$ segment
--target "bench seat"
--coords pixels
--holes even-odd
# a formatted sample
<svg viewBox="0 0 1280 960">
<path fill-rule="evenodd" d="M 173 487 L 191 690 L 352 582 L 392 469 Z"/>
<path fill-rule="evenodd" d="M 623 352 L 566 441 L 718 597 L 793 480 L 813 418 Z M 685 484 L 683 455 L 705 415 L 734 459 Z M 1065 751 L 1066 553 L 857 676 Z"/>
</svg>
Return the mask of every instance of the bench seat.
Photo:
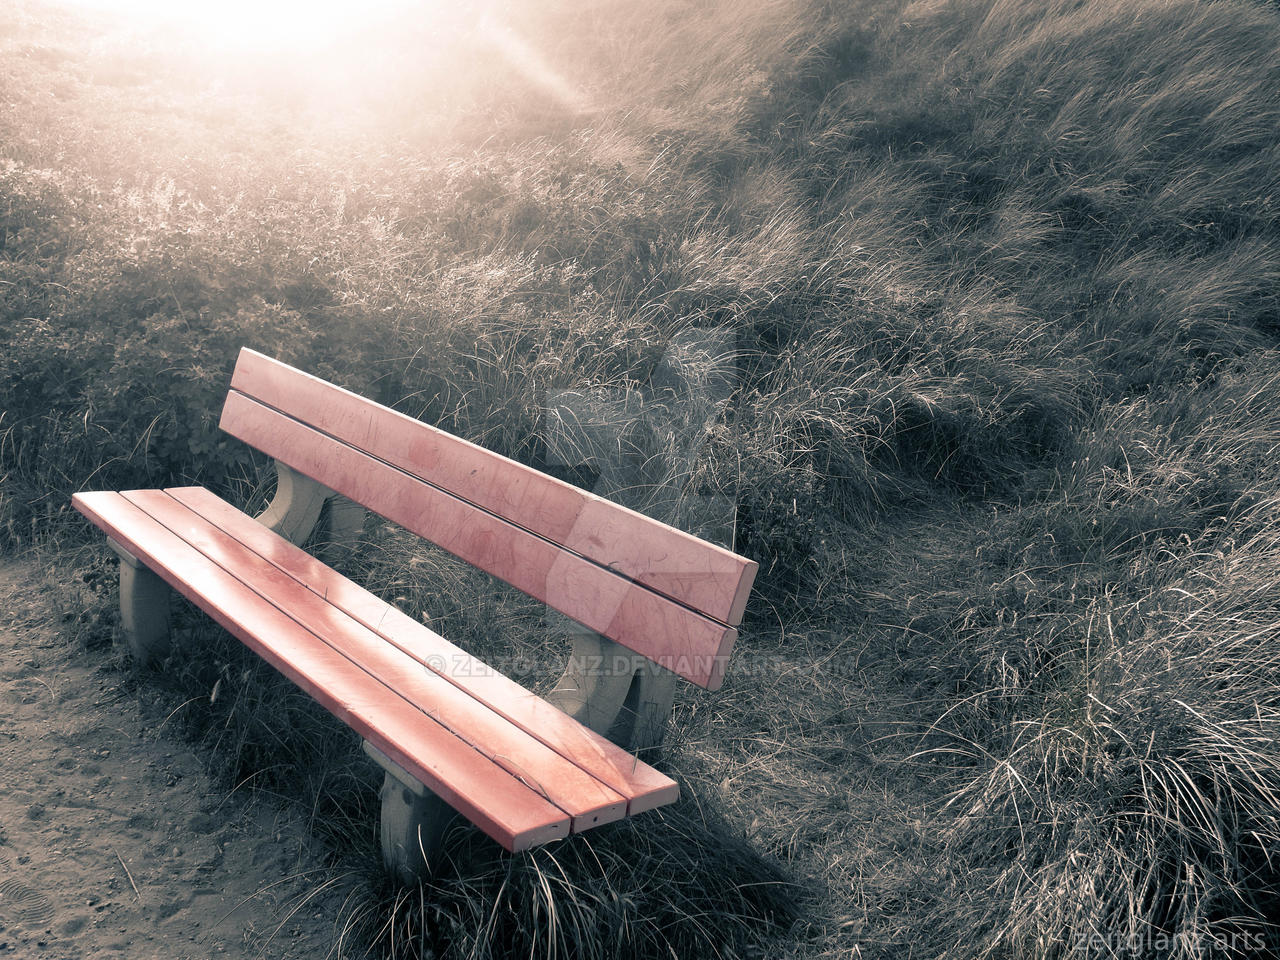
<svg viewBox="0 0 1280 960">
<path fill-rule="evenodd" d="M 511 852 L 520 850 L 672 802 L 679 796 L 676 783 L 599 734 L 470 655 L 202 487 L 79 494 L 73 504 L 124 550 L 201 608 L 356 731 L 371 744 Z"/>
</svg>

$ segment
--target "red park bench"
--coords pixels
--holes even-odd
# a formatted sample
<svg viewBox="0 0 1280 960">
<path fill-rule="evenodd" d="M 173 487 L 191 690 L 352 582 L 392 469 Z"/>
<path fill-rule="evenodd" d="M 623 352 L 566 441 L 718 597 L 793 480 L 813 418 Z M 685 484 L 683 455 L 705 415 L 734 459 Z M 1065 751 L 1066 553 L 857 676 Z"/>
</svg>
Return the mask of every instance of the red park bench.
<svg viewBox="0 0 1280 960">
<path fill-rule="evenodd" d="M 257 519 L 200 487 L 75 494 L 72 504 L 106 533 L 119 558 L 122 625 L 136 659 L 151 662 L 168 651 L 168 589 L 178 590 L 358 733 L 386 774 L 382 791 L 381 847 L 388 867 L 407 881 L 428 867 L 456 810 L 509 851 L 519 851 L 675 801 L 678 784 L 627 751 L 657 743 L 671 707 L 675 673 L 711 691 L 719 687 L 758 565 L 745 558 L 245 348 L 236 365 L 220 428 L 276 459 L 276 497 Z M 351 546 L 362 527 L 366 507 L 581 623 L 564 676 L 545 700 L 481 662 L 298 547 L 310 538 Z"/>
</svg>

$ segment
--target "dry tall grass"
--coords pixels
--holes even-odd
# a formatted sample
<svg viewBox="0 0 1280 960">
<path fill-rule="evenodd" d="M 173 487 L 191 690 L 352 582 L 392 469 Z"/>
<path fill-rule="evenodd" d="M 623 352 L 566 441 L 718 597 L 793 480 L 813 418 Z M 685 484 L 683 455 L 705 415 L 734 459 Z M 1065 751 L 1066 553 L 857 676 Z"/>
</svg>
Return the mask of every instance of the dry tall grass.
<svg viewBox="0 0 1280 960">
<path fill-rule="evenodd" d="M 665 761 L 697 799 L 665 821 L 512 862 L 477 858 L 416 900 L 367 883 L 349 927 L 404 955 L 522 953 L 849 956 L 1261 956 L 1276 952 L 1280 687 L 1275 656 L 1280 294 L 1280 27 L 1274 7 L 1227 0 L 1000 0 L 622 4 L 519 6 L 500 42 L 477 27 L 391 90 L 372 75 L 346 88 L 344 106 L 259 65 L 212 89 L 161 46 L 126 71 L 112 40 L 28 7 L 1 63 L 3 325 L 0 519 L 10 543 L 68 542 L 64 503 L 74 488 L 198 479 L 250 504 L 264 497 L 262 465 L 219 439 L 212 419 L 235 348 L 246 342 L 529 462 L 552 468 L 548 397 L 650 390 L 672 339 L 700 327 L 734 331 L 734 401 L 702 439 L 690 491 L 737 501 L 736 547 L 763 564 L 737 671 L 719 695 L 682 698 Z M 358 571 L 371 585 L 498 660 L 514 649 L 542 684 L 562 647 L 535 609 L 380 526 Z M 229 770 L 279 769 L 278 788 L 306 780 L 341 849 L 360 849 L 367 811 L 358 759 L 300 747 L 281 762 L 278 743 L 338 743 L 322 713 L 281 730 L 268 675 L 243 675 L 236 708 L 192 720 L 194 733 L 214 729 Z M 81 630 L 102 638 L 101 558 L 80 562 Z M 417 32 L 384 41 L 387 64 L 406 62 Z M 217 681 L 196 669 L 173 694 L 183 699 Z M 645 412 L 618 428 L 643 434 Z"/>
</svg>

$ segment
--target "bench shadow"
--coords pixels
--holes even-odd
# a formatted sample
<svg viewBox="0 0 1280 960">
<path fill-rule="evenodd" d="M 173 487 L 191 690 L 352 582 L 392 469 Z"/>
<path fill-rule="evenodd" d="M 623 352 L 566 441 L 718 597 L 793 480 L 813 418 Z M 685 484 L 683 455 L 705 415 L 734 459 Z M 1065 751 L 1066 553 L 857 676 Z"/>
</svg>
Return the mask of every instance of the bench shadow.
<svg viewBox="0 0 1280 960">
<path fill-rule="evenodd" d="M 175 598 L 172 623 L 181 653 L 140 672 L 121 659 L 120 670 L 134 683 L 160 694 L 151 708 L 167 729 L 201 745 L 211 771 L 233 796 L 292 804 L 307 811 L 321 854 L 347 887 L 345 908 L 335 920 L 335 956 L 367 955 L 391 958 L 630 957 L 771 956 L 804 914 L 812 914 L 813 886 L 794 877 L 787 865 L 751 841 L 724 817 L 717 799 L 703 795 L 659 758 L 649 760 L 680 781 L 682 797 L 677 803 L 513 856 L 462 819 L 449 831 L 443 860 L 431 878 L 413 887 L 399 887 L 383 868 L 377 839 L 378 789 L 383 774 L 362 754 L 359 737 L 276 671 L 184 601 Z"/>
<path fill-rule="evenodd" d="M 451 957 L 486 958 L 556 956 L 649 958 L 775 955 L 767 946 L 782 939 L 801 917 L 811 893 L 790 874 L 785 865 L 757 848 L 721 816 L 716 805 L 681 783 L 682 799 L 678 803 L 512 856 L 464 821 L 446 839 L 445 858 L 431 878 L 410 889 L 399 886 L 381 870 L 368 873 L 365 899 L 350 905 L 342 926 L 357 942 L 367 945 L 372 955 L 401 958 Z"/>
</svg>

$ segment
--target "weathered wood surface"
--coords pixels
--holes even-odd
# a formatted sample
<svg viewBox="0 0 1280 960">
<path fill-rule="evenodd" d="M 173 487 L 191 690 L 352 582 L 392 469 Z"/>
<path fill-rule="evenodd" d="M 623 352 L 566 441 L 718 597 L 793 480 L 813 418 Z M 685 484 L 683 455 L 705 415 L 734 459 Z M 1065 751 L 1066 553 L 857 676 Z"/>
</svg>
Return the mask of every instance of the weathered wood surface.
<svg viewBox="0 0 1280 960">
<path fill-rule="evenodd" d="M 435 672 L 581 768 L 627 799 L 629 815 L 675 801 L 679 787 L 670 779 L 600 735 L 595 734 L 536 695 L 300 549 L 268 531 L 251 518 L 201 486 L 169 489 L 167 494 L 223 530 L 301 584 L 371 630 L 429 670 Z"/>
<path fill-rule="evenodd" d="M 575 827 L 587 827 L 622 818 L 626 813 L 626 799 L 438 674 L 424 669 L 419 662 L 274 565 L 161 490 L 124 492 L 124 498 L 151 516 L 334 649 L 484 755 L 573 817 Z"/>
<path fill-rule="evenodd" d="M 738 630 L 702 614 L 536 534 L 523 523 L 514 524 L 355 447 L 349 445 L 242 394 L 229 394 L 222 416 L 222 428 L 325 485 L 501 579 L 595 631 L 614 640 L 712 691 L 722 684 L 725 664 Z"/>
<path fill-rule="evenodd" d="M 509 850 L 519 850 L 568 835 L 573 818 L 453 733 L 418 706 L 407 701 L 118 492 L 77 493 L 72 504 L 120 544 L 352 728 Z"/>
<path fill-rule="evenodd" d="M 201 487 L 76 495 L 74 505 L 177 590 L 190 598 L 374 745 L 509 849 L 520 849 L 670 802 L 679 795 L 674 782 L 388 605 Z M 477 762 L 462 746 L 492 765 L 492 770 Z M 415 715 L 421 737 L 411 730 Z"/>
<path fill-rule="evenodd" d="M 428 425 L 248 349 L 241 351 L 231 389 L 273 408 L 552 541 L 600 565 L 608 567 L 714 619 L 733 626 L 740 623 L 757 568 L 755 562 Z M 224 415 L 223 428 L 258 447 L 255 437 L 239 432 L 235 419 Z"/>
</svg>

